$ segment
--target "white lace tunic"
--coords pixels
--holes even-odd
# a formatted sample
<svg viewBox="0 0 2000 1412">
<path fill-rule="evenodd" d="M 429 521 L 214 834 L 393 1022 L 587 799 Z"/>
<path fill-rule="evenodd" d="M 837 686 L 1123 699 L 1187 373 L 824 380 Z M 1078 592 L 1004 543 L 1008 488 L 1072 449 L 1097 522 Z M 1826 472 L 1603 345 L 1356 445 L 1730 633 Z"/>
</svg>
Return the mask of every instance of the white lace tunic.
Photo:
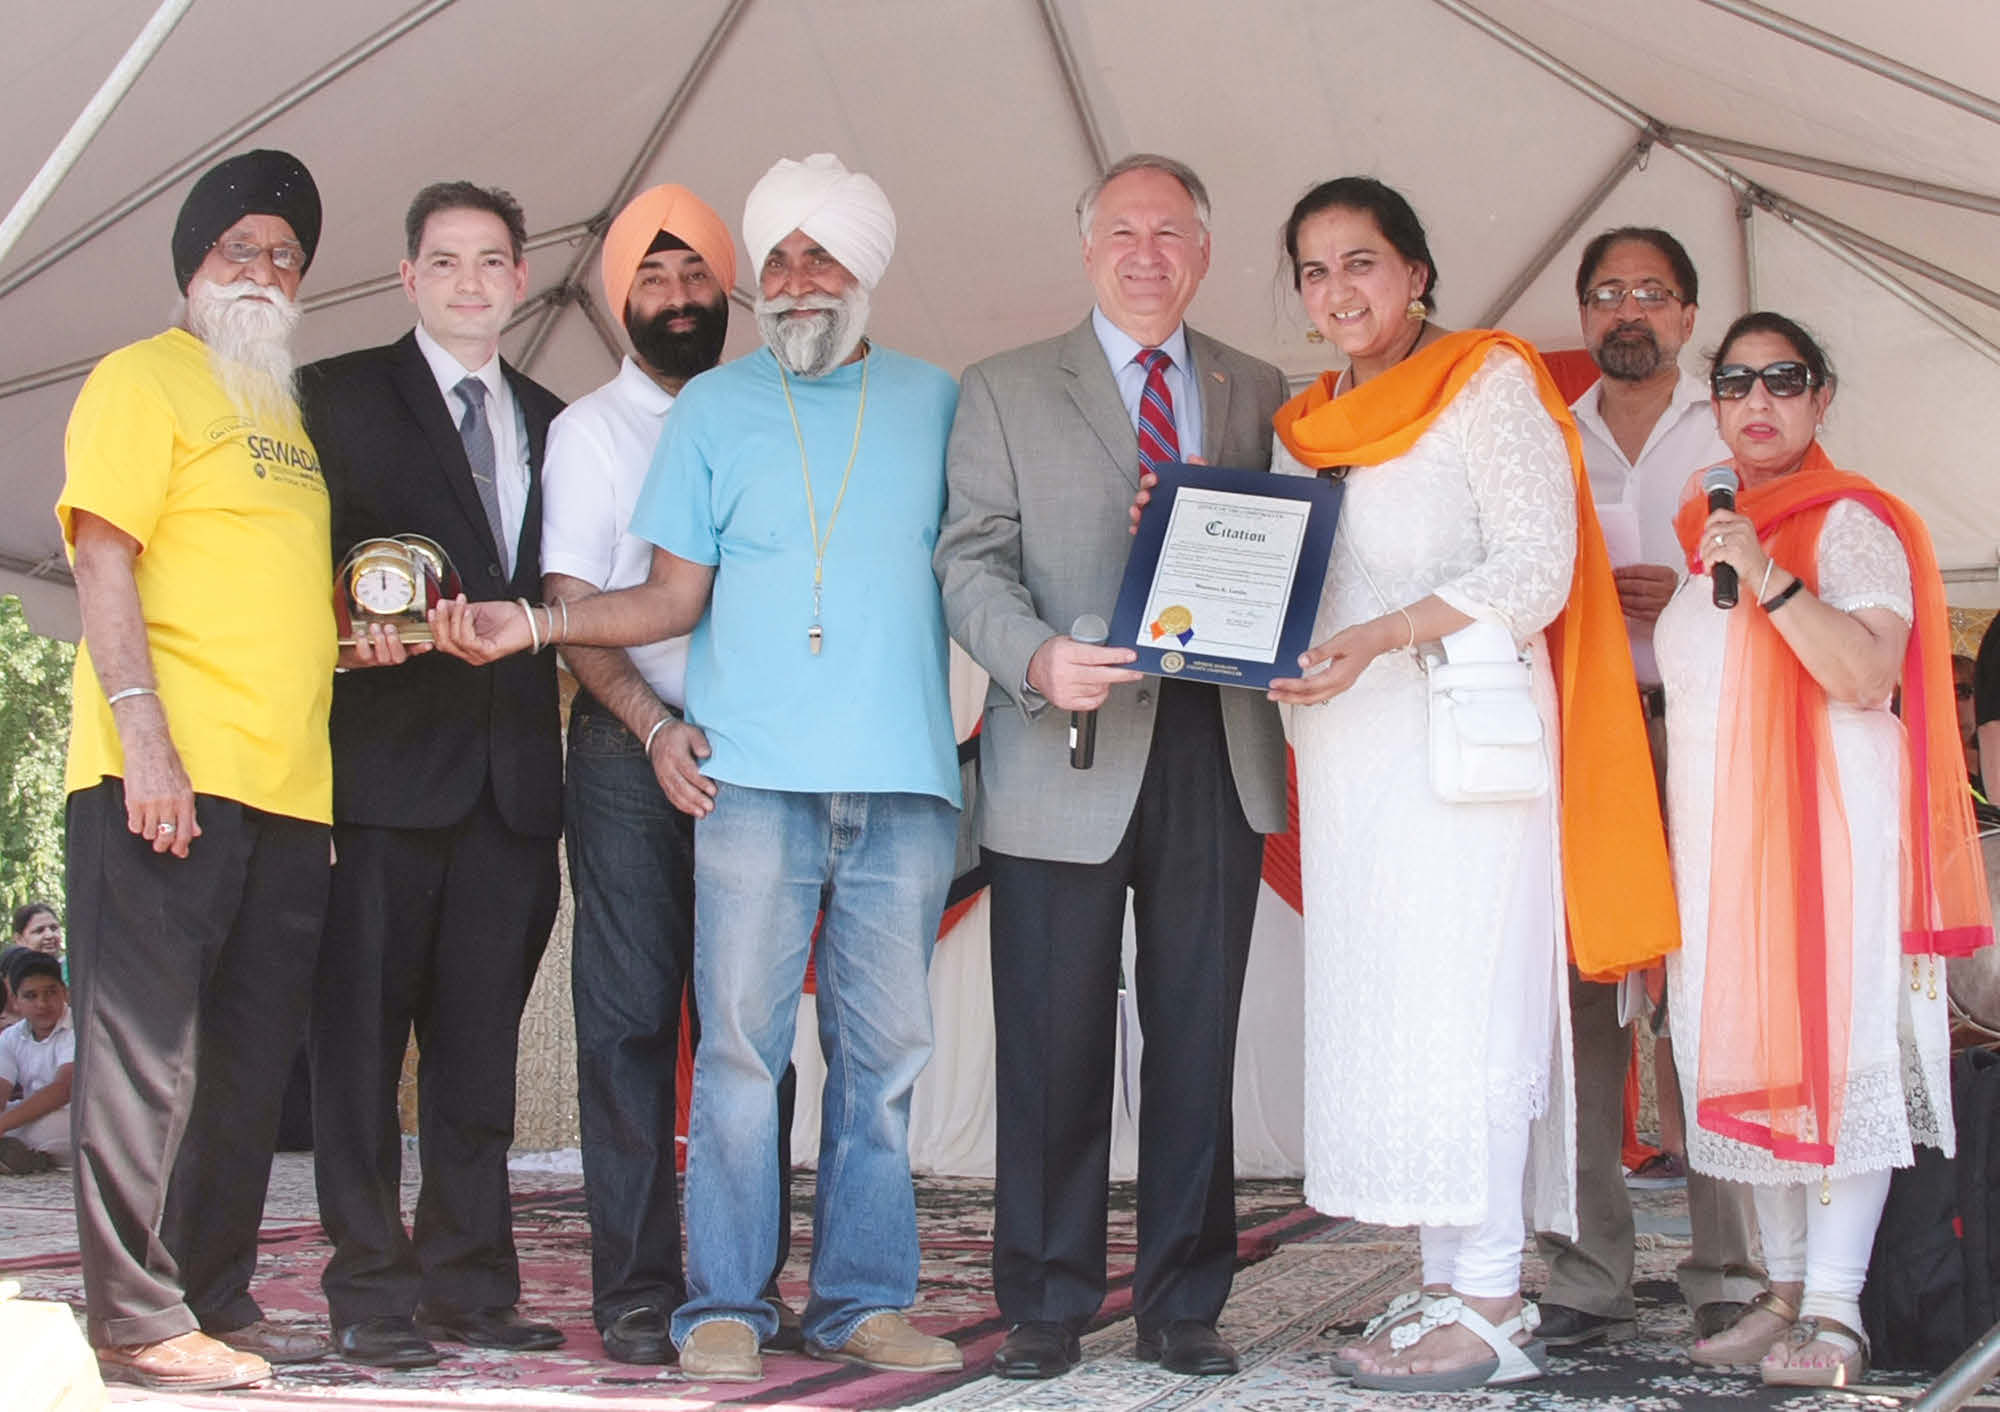
<svg viewBox="0 0 2000 1412">
<path fill-rule="evenodd" d="M 1530 1173 L 1538 1228 L 1573 1231 L 1574 1130 L 1554 792 L 1536 801 L 1453 806 L 1437 799 L 1429 786 L 1425 679 L 1407 652 L 1379 656 L 1343 695 L 1290 716 L 1299 780 L 1305 943 L 1305 1191 L 1316 1209 L 1388 1224 L 1472 1225 L 1486 1216 L 1488 1114 L 1535 1117 Z M 1503 624 L 1530 650 L 1553 758 L 1553 688 L 1540 633 L 1567 599 L 1575 546 L 1574 484 L 1565 445 L 1521 359 L 1497 351 L 1403 457 L 1350 471 L 1314 639 L 1435 593 L 1471 616 Z M 1279 445 L 1273 469 L 1310 474 Z"/>
<path fill-rule="evenodd" d="M 1903 727 L 1884 702 L 1865 708 L 1830 702 L 1830 725 L 1850 840 L 1854 905 L 1851 1020 L 1844 1109 L 1831 1176 L 1912 1165 L 1912 1142 L 1954 1150 L 1949 1098 L 1949 1039 L 1942 965 L 1935 999 L 1909 986 L 1910 965 L 1900 948 L 1900 830 Z M 1683 946 L 1668 962 L 1669 1006 L 1676 1064 L 1688 1104 L 1688 1157 L 1697 1169 L 1723 1178 L 1769 1185 L 1820 1181 L 1822 1167 L 1776 1159 L 1768 1150 L 1702 1129 L 1694 1114 L 1710 899 L 1711 832 L 1714 809 L 1717 729 L 1727 618 L 1713 606 L 1711 577 L 1700 573 L 1687 580 L 1659 618 L 1654 639 L 1667 697 L 1669 835 Z M 1843 499 L 1829 509 L 1816 547 L 1821 599 L 1844 611 L 1878 606 L 1911 621 L 1912 597 L 1907 561 L 1892 529 L 1863 506 Z"/>
</svg>

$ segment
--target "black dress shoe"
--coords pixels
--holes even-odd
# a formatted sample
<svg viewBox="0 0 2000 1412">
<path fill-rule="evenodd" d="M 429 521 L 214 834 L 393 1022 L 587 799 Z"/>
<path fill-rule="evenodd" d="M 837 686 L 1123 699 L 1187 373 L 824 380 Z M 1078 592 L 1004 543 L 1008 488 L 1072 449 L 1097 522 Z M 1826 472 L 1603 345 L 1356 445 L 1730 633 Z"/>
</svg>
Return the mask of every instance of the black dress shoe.
<svg viewBox="0 0 2000 1412">
<path fill-rule="evenodd" d="M 1060 1375 L 1080 1362 L 1080 1345 L 1077 1337 L 1061 1324 L 1047 1321 L 1033 1321 L 1015 1325 L 995 1354 L 991 1372 L 997 1377 L 1013 1379 L 1049 1379 Z"/>
<path fill-rule="evenodd" d="M 1693 1317 L 1697 1340 L 1705 1340 L 1715 1337 L 1733 1326 L 1743 1317 L 1749 1306 L 1746 1302 L 1725 1300 L 1706 1302 L 1694 1310 Z"/>
<path fill-rule="evenodd" d="M 335 1330 L 335 1353 L 345 1361 L 385 1368 L 415 1368 L 436 1365 L 440 1358 L 437 1349 L 419 1332 L 411 1319 L 398 1316 L 376 1316 L 341 1326 Z"/>
<path fill-rule="evenodd" d="M 1135 1354 L 1143 1361 L 1156 1361 L 1169 1371 L 1185 1375 L 1212 1376 L 1233 1374 L 1239 1371 L 1239 1360 L 1233 1347 L 1211 1326 L 1195 1320 L 1174 1320 L 1156 1333 L 1138 1335 Z"/>
<path fill-rule="evenodd" d="M 667 1314 L 651 1306 L 640 1306 L 623 1312 L 601 1331 L 601 1338 L 606 1354 L 613 1360 L 629 1364 L 665 1365 L 675 1361 L 675 1351 L 669 1336 Z"/>
<path fill-rule="evenodd" d="M 793 1353 L 802 1351 L 805 1347 L 801 1316 L 780 1295 L 767 1293 L 761 1297 L 778 1317 L 778 1329 L 760 1344 L 760 1352 Z"/>
<path fill-rule="evenodd" d="M 434 1340 L 519 1352 L 548 1350 L 560 1347 L 566 1339 L 555 1325 L 522 1319 L 512 1306 L 471 1311 L 418 1310 L 417 1323 L 422 1332 Z"/>
<path fill-rule="evenodd" d="M 1551 1348 L 1577 1348 L 1603 1341 L 1619 1341 L 1633 1337 L 1637 1331 L 1636 1323 L 1632 1318 L 1593 1314 L 1563 1305 L 1541 1302 L 1538 1307 L 1542 1318 L 1534 1336 Z"/>
</svg>

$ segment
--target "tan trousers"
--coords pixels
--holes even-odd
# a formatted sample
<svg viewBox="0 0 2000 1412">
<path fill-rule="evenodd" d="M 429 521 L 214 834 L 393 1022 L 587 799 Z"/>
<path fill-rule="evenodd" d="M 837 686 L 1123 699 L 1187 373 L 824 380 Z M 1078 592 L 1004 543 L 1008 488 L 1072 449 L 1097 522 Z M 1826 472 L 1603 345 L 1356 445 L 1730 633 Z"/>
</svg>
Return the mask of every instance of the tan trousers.
<svg viewBox="0 0 2000 1412">
<path fill-rule="evenodd" d="M 1538 1250 L 1550 1268 L 1542 1300 L 1602 1317 L 1629 1318 L 1633 1313 L 1634 1220 L 1622 1164 L 1624 1082 L 1632 1051 L 1629 1030 L 1618 1023 L 1617 986 L 1584 981 L 1572 968 L 1570 992 L 1574 1048 L 1578 1167 L 1577 1175 L 1578 1239 L 1543 1232 L 1536 1237 Z M 1693 1249 L 1677 1270 L 1681 1295 L 1692 1310 L 1714 1302 L 1748 1302 L 1765 1288 L 1765 1275 L 1754 1258 L 1755 1224 L 1751 1187 L 1706 1176 L 1689 1169 L 1687 1190 Z M 1664 722 L 1649 715 L 1647 724 L 1657 778 L 1665 780 Z"/>
</svg>

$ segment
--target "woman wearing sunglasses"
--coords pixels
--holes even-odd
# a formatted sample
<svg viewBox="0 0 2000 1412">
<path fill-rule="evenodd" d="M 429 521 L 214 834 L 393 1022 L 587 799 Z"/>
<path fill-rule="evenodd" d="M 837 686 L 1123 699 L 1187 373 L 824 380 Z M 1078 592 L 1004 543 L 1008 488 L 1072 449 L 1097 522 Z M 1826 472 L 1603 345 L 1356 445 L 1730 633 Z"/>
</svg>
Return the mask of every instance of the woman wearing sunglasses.
<svg viewBox="0 0 2000 1412">
<path fill-rule="evenodd" d="M 1732 1327 L 1694 1346 L 1693 1358 L 1709 1366 L 1759 1362 L 1766 1383 L 1842 1386 L 1867 1368 L 1858 1303 L 1892 1168 L 1913 1163 L 1913 1143 L 1953 1149 L 1942 957 L 1963 954 L 1993 937 L 1957 731 L 1944 594 L 1925 527 L 1910 509 L 1863 477 L 1836 469 L 1816 438 L 1836 383 L 1821 347 L 1791 319 L 1756 311 L 1732 324 L 1711 367 L 1712 402 L 1740 484 L 1733 508 L 1713 509 L 1695 485 L 1676 522 L 1692 574 L 1659 618 L 1654 640 L 1667 698 L 1669 829 L 1684 946 L 1667 964 L 1675 1051 L 1683 1092 L 1695 1096 L 1687 1156 L 1700 1171 L 1752 1184 L 1771 1286 Z M 1741 587 L 1736 607 L 1716 607 L 1714 569 L 1728 564 Z M 1905 719 L 1889 708 L 1900 683 Z"/>
</svg>

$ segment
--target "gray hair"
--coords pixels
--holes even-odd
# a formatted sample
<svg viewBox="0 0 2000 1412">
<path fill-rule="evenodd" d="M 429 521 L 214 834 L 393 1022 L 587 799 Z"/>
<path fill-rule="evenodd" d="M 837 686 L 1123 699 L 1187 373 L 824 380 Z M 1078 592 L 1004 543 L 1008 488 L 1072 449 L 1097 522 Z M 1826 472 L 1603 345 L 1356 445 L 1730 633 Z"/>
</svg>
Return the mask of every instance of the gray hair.
<svg viewBox="0 0 2000 1412">
<path fill-rule="evenodd" d="M 1143 152 L 1128 155 L 1115 162 L 1089 185 L 1078 198 L 1076 210 L 1081 237 L 1089 240 L 1098 202 L 1103 190 L 1118 177 L 1135 171 L 1150 170 L 1162 172 L 1179 183 L 1193 202 L 1199 223 L 1205 234 L 1209 231 L 1210 201 L 1205 187 L 1198 175 L 1186 164 L 1164 155 Z"/>
</svg>

